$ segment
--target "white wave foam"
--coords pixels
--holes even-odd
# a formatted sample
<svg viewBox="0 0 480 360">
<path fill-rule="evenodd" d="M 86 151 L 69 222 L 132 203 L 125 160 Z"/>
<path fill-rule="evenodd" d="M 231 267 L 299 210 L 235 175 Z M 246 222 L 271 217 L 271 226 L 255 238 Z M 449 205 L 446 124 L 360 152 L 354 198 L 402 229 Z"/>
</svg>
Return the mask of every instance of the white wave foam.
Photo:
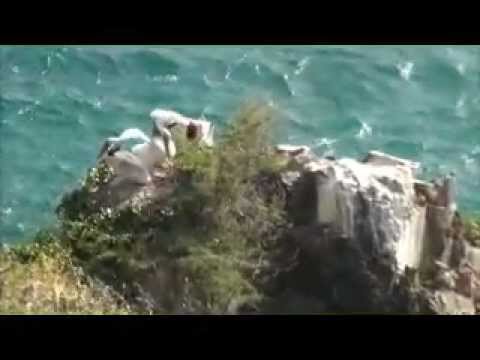
<svg viewBox="0 0 480 360">
<path fill-rule="evenodd" d="M 86 127 L 87 125 L 86 121 L 84 120 L 83 116 L 79 115 L 81 116 L 78 116 L 76 120 L 78 124 L 80 124 L 82 126 Z"/>
<path fill-rule="evenodd" d="M 1 213 L 6 216 L 7 216 L 11 214 L 12 212 L 12 208 L 10 207 L 7 208 L 3 209 L 2 208 Z"/>
<path fill-rule="evenodd" d="M 232 74 L 233 69 L 229 66 L 227 69 L 227 71 L 224 78 L 225 80 L 229 80 L 230 78 L 231 72 Z"/>
<path fill-rule="evenodd" d="M 51 56 L 49 55 L 47 55 L 47 58 L 46 67 L 41 73 L 42 76 L 46 75 L 51 66 Z"/>
<path fill-rule="evenodd" d="M 455 112 L 458 117 L 465 118 L 467 115 L 467 110 L 465 106 L 466 99 L 466 95 L 464 94 L 462 94 L 458 99 L 455 106 Z"/>
<path fill-rule="evenodd" d="M 397 64 L 397 71 L 398 69 L 400 75 L 404 80 L 409 81 L 414 68 L 414 63 L 409 61 L 406 62 Z"/>
<path fill-rule="evenodd" d="M 232 72 L 235 70 L 235 66 L 236 67 L 243 63 L 247 59 L 247 55 L 248 54 L 244 53 L 241 58 L 236 60 L 233 64 L 228 65 L 227 70 L 227 71 L 224 78 L 225 80 L 229 80 Z"/>
<path fill-rule="evenodd" d="M 468 170 L 472 170 L 474 169 L 474 165 L 475 159 L 471 157 L 470 157 L 466 154 L 462 154 L 461 157 L 462 161 L 463 161 L 465 166 Z"/>
<path fill-rule="evenodd" d="M 101 109 L 103 105 L 100 99 L 96 99 L 94 103 L 94 108 L 99 109 Z"/>
<path fill-rule="evenodd" d="M 462 108 L 463 107 L 465 103 L 465 98 L 463 94 L 458 100 L 457 99 L 456 106 L 457 110 L 458 108 Z"/>
<path fill-rule="evenodd" d="M 158 75 L 153 77 L 152 80 L 152 81 L 156 82 L 167 83 L 175 83 L 178 81 L 178 77 L 176 75 L 172 74 L 169 74 L 165 75 Z"/>
<path fill-rule="evenodd" d="M 18 73 L 20 72 L 19 67 L 16 65 L 12 67 L 11 70 L 12 72 L 17 74 Z"/>
<path fill-rule="evenodd" d="M 221 85 L 222 82 L 220 81 L 215 81 L 210 79 L 207 74 L 204 74 L 203 76 L 203 80 L 206 85 L 211 88 L 217 87 Z M 227 79 L 226 77 L 225 79 Z"/>
<path fill-rule="evenodd" d="M 314 146 L 317 147 L 325 146 L 329 147 L 338 141 L 337 139 L 332 139 L 324 137 L 323 138 L 315 140 L 314 142 Z"/>
<path fill-rule="evenodd" d="M 458 64 L 457 64 L 456 68 L 460 75 L 464 75 L 466 71 L 466 69 L 465 65 L 466 64 L 460 63 Z"/>
<path fill-rule="evenodd" d="M 291 87 L 289 82 L 289 78 L 288 74 L 283 74 L 283 77 L 288 90 L 291 96 L 295 96 L 296 94 L 296 93 Z"/>
<path fill-rule="evenodd" d="M 472 150 L 471 153 L 472 155 L 476 155 L 480 154 L 480 145 L 476 145 Z"/>
<path fill-rule="evenodd" d="M 255 70 L 258 75 L 261 75 L 260 68 L 259 64 L 255 64 Z"/>
<path fill-rule="evenodd" d="M 27 106 L 18 110 L 17 115 L 21 115 L 20 116 L 24 115 L 33 111 L 32 106 Z M 37 99 L 37 101 L 33 104 L 38 106 L 40 104 Z"/>
<path fill-rule="evenodd" d="M 61 54 L 57 52 L 56 53 L 55 51 L 54 56 L 57 58 L 63 63 L 65 63 L 66 60 L 64 56 Z"/>
<path fill-rule="evenodd" d="M 367 136 L 371 136 L 372 134 L 372 128 L 367 124 L 363 122 L 361 122 L 362 125 L 360 130 L 359 131 L 355 136 L 356 137 L 360 139 L 361 139 Z"/>
<path fill-rule="evenodd" d="M 238 65 L 244 62 L 247 58 L 247 54 L 245 53 L 244 53 L 241 58 L 236 61 L 235 64 L 236 65 Z"/>
<path fill-rule="evenodd" d="M 297 67 L 294 72 L 294 74 L 298 76 L 299 75 L 302 73 L 310 61 L 310 58 L 308 57 L 306 57 L 304 58 L 298 62 Z"/>
<path fill-rule="evenodd" d="M 71 172 L 72 168 L 72 166 L 68 164 L 61 162 L 60 161 L 57 165 L 61 171 L 66 172 L 66 173 Z"/>
</svg>

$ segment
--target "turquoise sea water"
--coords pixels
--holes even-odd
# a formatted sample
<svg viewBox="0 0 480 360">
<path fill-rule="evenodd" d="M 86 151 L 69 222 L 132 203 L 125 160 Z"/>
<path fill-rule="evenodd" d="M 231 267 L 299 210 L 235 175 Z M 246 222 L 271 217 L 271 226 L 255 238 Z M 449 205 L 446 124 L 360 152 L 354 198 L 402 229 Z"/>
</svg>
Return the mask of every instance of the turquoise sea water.
<svg viewBox="0 0 480 360">
<path fill-rule="evenodd" d="M 102 140 L 128 127 L 137 127 L 150 132 L 149 112 L 156 107 L 170 108 L 191 116 L 204 115 L 221 127 L 244 100 L 260 96 L 269 100 L 282 112 L 283 118 L 278 141 L 310 145 L 319 153 L 329 152 L 342 156 L 362 156 L 372 148 L 421 161 L 424 178 L 454 170 L 458 175 L 460 207 L 470 212 L 480 210 L 479 174 L 480 142 L 480 47 L 430 46 L 188 46 L 100 46 L 66 47 L 38 46 L 0 47 L 0 242 L 15 242 L 27 239 L 36 229 L 54 220 L 53 210 L 63 192 L 74 187 L 87 168 L 92 165 Z"/>
</svg>

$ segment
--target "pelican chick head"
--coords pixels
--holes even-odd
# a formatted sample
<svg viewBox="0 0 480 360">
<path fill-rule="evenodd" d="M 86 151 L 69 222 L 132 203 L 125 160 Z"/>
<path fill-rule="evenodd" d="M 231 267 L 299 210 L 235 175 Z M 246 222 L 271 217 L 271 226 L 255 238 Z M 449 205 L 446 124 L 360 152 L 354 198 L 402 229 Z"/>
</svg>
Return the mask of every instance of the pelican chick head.
<svg viewBox="0 0 480 360">
<path fill-rule="evenodd" d="M 97 156 L 97 160 L 100 159 L 104 158 L 108 156 L 113 156 L 116 152 L 120 150 L 121 146 L 120 143 L 110 140 L 112 139 L 107 139 L 103 144 Z"/>
<path fill-rule="evenodd" d="M 199 134 L 199 127 L 192 122 L 190 122 L 187 127 L 186 130 L 186 135 L 187 139 L 191 141 L 196 140 Z"/>
<path fill-rule="evenodd" d="M 165 150 L 165 154 L 167 158 L 173 158 L 176 154 L 176 147 L 174 142 L 172 139 L 172 135 L 168 128 L 162 126 L 158 126 L 155 122 L 152 133 L 152 138 L 156 141 L 162 141 Z"/>
<path fill-rule="evenodd" d="M 162 136 L 163 129 L 164 130 L 168 131 L 168 136 L 172 137 L 169 131 L 170 130 L 172 129 L 179 124 L 175 121 L 164 121 L 160 119 L 156 119 L 153 121 L 153 125 L 152 136 Z"/>
</svg>

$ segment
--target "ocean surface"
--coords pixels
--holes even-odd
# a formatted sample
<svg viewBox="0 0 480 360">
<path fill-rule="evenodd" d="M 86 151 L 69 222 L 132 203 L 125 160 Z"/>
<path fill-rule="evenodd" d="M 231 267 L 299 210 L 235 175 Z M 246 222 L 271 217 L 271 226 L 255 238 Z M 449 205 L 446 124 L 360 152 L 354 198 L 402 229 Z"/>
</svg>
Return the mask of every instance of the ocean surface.
<svg viewBox="0 0 480 360">
<path fill-rule="evenodd" d="M 49 46 L 0 46 L 0 242 L 9 243 L 27 241 L 36 230 L 54 221 L 54 209 L 63 193 L 75 187 L 89 166 L 93 165 L 102 140 L 128 127 L 138 127 L 149 133 L 151 126 L 149 114 L 154 107 L 169 108 L 194 117 L 203 115 L 221 128 L 245 100 L 261 97 L 273 103 L 282 115 L 277 142 L 311 145 L 316 152 L 363 158 L 368 150 L 375 149 L 421 161 L 423 179 L 453 171 L 457 173 L 460 209 L 477 213 L 480 209 L 480 47 L 446 46 L 112 46 L 53 47 Z"/>
</svg>

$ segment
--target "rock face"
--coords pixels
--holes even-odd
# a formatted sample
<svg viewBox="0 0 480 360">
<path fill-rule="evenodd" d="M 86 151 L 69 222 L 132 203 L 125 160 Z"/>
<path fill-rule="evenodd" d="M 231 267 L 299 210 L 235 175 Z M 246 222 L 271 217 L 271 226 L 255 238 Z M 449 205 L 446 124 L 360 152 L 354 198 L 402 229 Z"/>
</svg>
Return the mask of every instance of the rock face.
<svg viewBox="0 0 480 360">
<path fill-rule="evenodd" d="M 430 311 L 435 314 L 452 315 L 473 315 L 476 313 L 474 304 L 471 298 L 462 295 L 452 290 L 434 291 L 429 297 L 429 303 Z"/>
<path fill-rule="evenodd" d="M 273 300 L 270 310 L 292 312 L 295 307 L 297 312 L 418 312 L 440 314 L 473 314 L 480 303 L 480 287 L 476 279 L 480 271 L 480 250 L 470 247 L 463 238 L 461 220 L 456 210 L 453 177 L 448 177 L 439 183 L 424 182 L 414 178 L 420 164 L 375 151 L 370 152 L 363 161 L 347 158 L 319 158 L 306 146 L 278 145 L 277 152 L 289 159 L 291 166 L 280 174 L 258 176 L 258 185 L 265 197 L 282 192 L 285 196 L 288 216 L 293 226 L 284 236 L 288 258 L 295 258 L 295 264 L 285 271 L 278 271 L 277 281 L 268 284 Z M 117 208 L 156 199 L 159 206 L 172 194 L 182 177 L 170 168 L 149 184 L 115 188 L 108 184 L 101 186 L 89 195 L 102 206 Z M 158 284 L 174 275 L 149 272 L 140 281 L 150 290 L 151 302 L 162 297 L 165 292 Z M 432 283 L 426 286 L 419 279 L 427 274 Z M 175 308 L 174 300 L 166 299 L 162 302 L 171 303 L 169 307 Z M 236 313 L 240 305 L 232 304 L 232 312 Z"/>
<path fill-rule="evenodd" d="M 304 198 L 315 196 L 316 204 L 312 217 L 315 223 L 331 226 L 334 230 L 350 238 L 359 239 L 364 250 L 379 257 L 394 258 L 397 266 L 402 272 L 406 265 L 417 269 L 421 262 L 425 221 L 425 208 L 416 203 L 414 166 L 408 161 L 374 152 L 368 156 L 365 163 L 348 158 L 336 160 L 324 159 L 314 159 L 303 164 L 303 183 L 310 183 L 310 189 L 303 188 Z"/>
<path fill-rule="evenodd" d="M 420 164 L 375 151 L 370 153 L 363 161 L 348 159 L 316 158 L 308 148 L 283 145 L 276 150 L 292 160 L 295 171 L 284 173 L 283 180 L 289 194 L 289 213 L 296 226 L 292 232 L 293 240 L 303 251 L 303 268 L 307 263 L 316 264 L 296 276 L 295 282 L 317 273 L 317 284 L 310 282 L 303 286 L 303 291 L 309 287 L 320 286 L 322 294 L 328 294 L 334 307 L 340 304 L 339 309 L 350 311 L 409 311 L 442 314 L 475 314 L 475 295 L 480 292 L 475 281 L 480 265 L 478 250 L 468 246 L 462 236 L 461 219 L 456 211 L 454 177 L 448 176 L 442 182 L 428 183 L 414 178 Z M 357 277 L 347 288 L 363 282 L 363 286 L 353 293 L 345 290 L 344 297 L 357 296 L 356 303 L 349 304 L 338 298 L 338 290 L 330 293 L 331 287 L 343 288 L 338 279 L 341 275 L 344 283 L 348 277 L 356 278 L 351 272 L 357 273 Z M 342 239 L 349 239 L 351 249 L 356 248 L 355 255 L 335 252 L 336 243 Z M 345 270 L 332 263 L 327 270 L 320 263 L 326 264 L 326 257 L 335 259 L 335 263 L 349 261 L 353 267 Z M 431 289 L 419 284 L 419 276 L 434 279 Z M 472 271 L 467 275 L 461 264 L 471 264 Z"/>
<path fill-rule="evenodd" d="M 403 270 L 405 266 L 418 267 L 420 262 L 422 241 L 418 241 L 418 232 L 420 232 L 422 211 L 416 207 L 414 200 L 415 196 L 413 186 L 414 180 L 411 168 L 401 165 L 392 165 L 361 163 L 351 159 L 342 159 L 338 161 L 321 160 L 308 164 L 306 168 L 316 174 L 317 197 L 317 222 L 331 224 L 338 230 L 342 232 L 346 237 L 361 239 L 363 248 L 380 257 L 389 257 L 393 256 L 396 260 L 399 268 Z"/>
<path fill-rule="evenodd" d="M 156 172 L 152 178 L 152 181 L 146 184 L 139 184 L 134 182 L 124 181 L 116 181 L 118 178 L 105 164 L 99 163 L 97 168 L 90 169 L 87 179 L 90 178 L 100 177 L 93 185 L 89 184 L 64 195 L 57 212 L 67 209 L 71 216 L 66 217 L 75 217 L 81 213 L 95 213 L 101 211 L 101 209 L 120 210 L 125 208 L 149 203 L 153 200 L 160 202 L 169 198 L 174 191 L 181 176 L 172 168 L 168 168 Z M 100 171 L 101 175 L 94 175 Z M 103 172 L 109 172 L 106 176 Z"/>
<path fill-rule="evenodd" d="M 480 248 L 471 246 L 467 244 L 466 247 L 466 257 L 468 261 L 476 272 L 480 274 Z"/>
<path fill-rule="evenodd" d="M 294 192 L 299 191 L 293 198 L 316 199 L 315 209 L 308 201 L 308 207 L 312 223 L 328 225 L 345 236 L 358 239 L 366 252 L 379 257 L 393 257 L 399 272 L 403 272 L 406 267 L 419 269 L 426 264 L 430 265 L 437 260 L 459 263 L 459 257 L 465 256 L 461 241 L 455 243 L 455 217 L 456 209 L 453 177 L 447 177 L 442 184 L 432 184 L 415 179 L 415 173 L 419 167 L 418 163 L 396 157 L 376 151 L 371 151 L 363 161 L 347 158 L 338 159 L 314 158 L 308 148 L 282 146 L 276 151 L 292 158 L 298 169 L 296 176 L 286 173 L 284 182 Z M 297 204 L 299 213 L 302 203 Z"/>
</svg>

